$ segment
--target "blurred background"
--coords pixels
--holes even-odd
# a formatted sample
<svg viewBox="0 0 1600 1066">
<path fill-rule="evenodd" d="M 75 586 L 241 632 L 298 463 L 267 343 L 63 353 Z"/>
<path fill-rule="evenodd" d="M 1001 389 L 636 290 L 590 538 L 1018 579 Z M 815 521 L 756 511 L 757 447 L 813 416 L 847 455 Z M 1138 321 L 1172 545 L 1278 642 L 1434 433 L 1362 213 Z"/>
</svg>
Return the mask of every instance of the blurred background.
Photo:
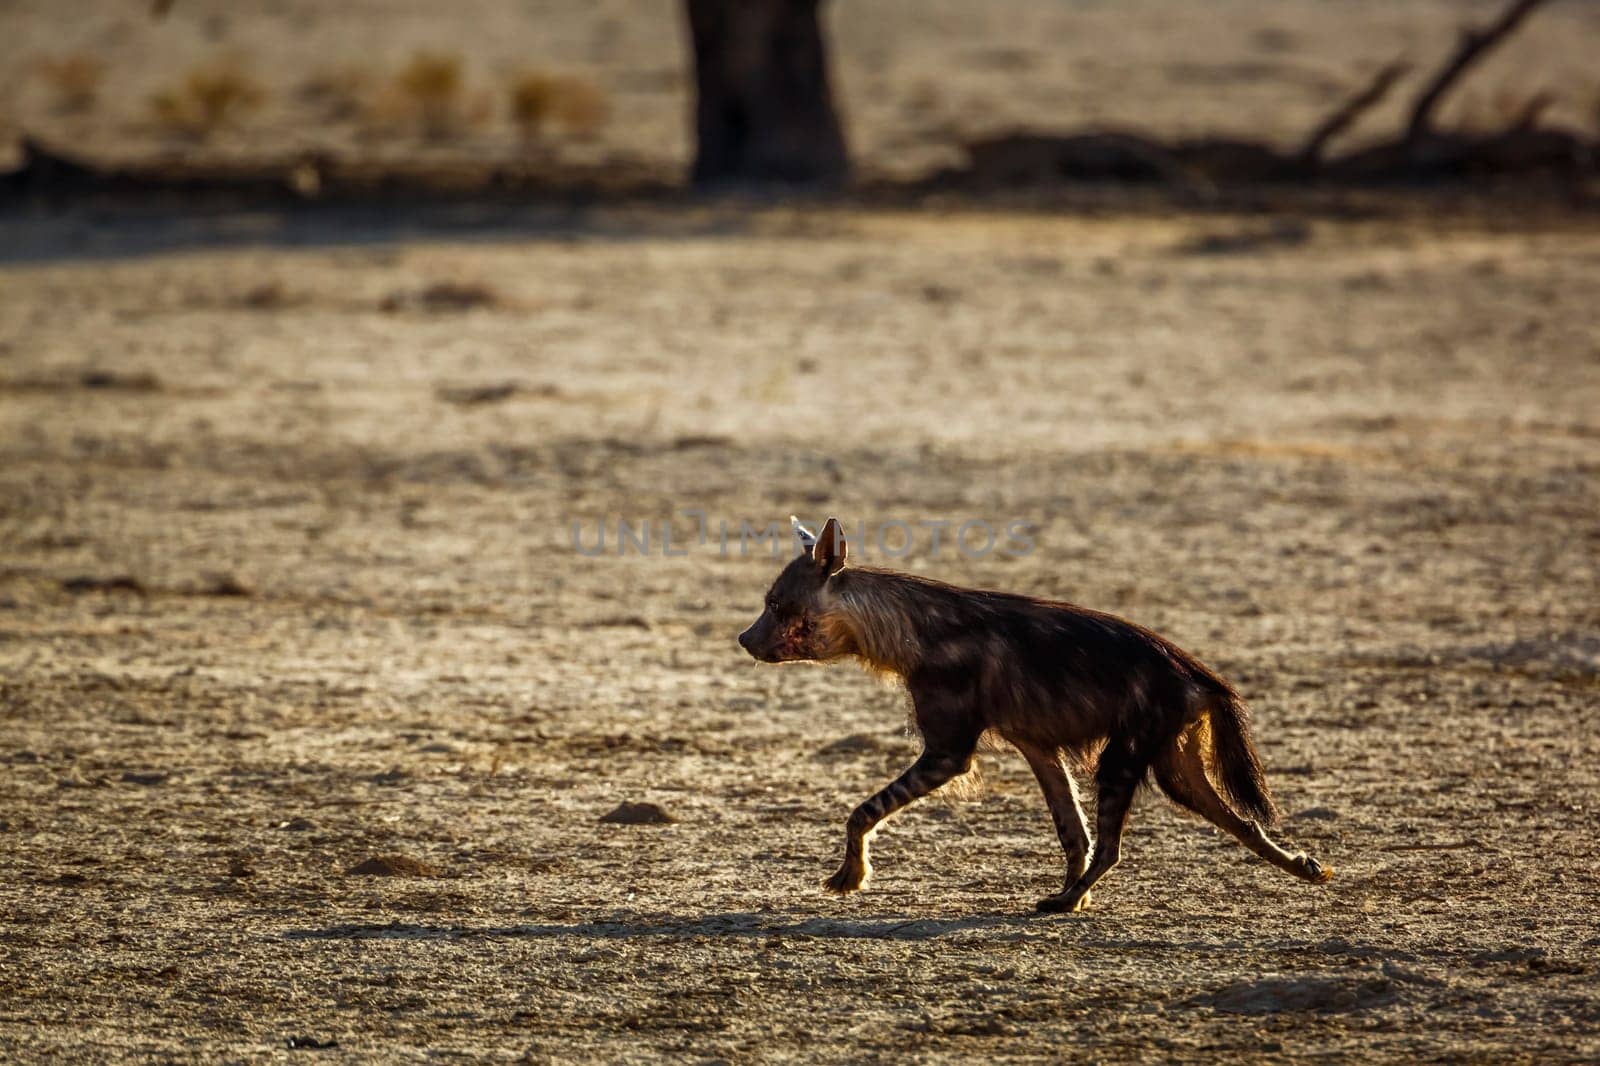
<svg viewBox="0 0 1600 1066">
<path fill-rule="evenodd" d="M 708 86 L 734 57 L 748 85 L 721 82 L 728 98 L 760 114 L 760 100 L 738 101 L 740 92 L 780 100 L 757 126 L 801 125 L 815 77 L 802 69 L 785 84 L 776 56 L 828 55 L 834 103 L 860 178 L 910 180 L 967 163 L 970 142 L 1018 130 L 1119 129 L 1164 138 L 1223 136 L 1293 150 L 1343 101 L 1392 64 L 1411 63 L 1410 80 L 1365 109 L 1340 146 L 1375 141 L 1403 129 L 1411 99 L 1450 57 L 1462 25 L 1492 24 L 1505 5 L 1457 0 L 1325 4 L 1309 0 L 1205 4 L 923 0 L 815 3 L 550 2 L 471 0 L 449 5 L 391 0 L 233 4 L 212 0 L 140 3 L 14 0 L 0 12 L 0 152 L 27 135 L 100 164 L 175 160 L 269 164 L 309 151 L 346 164 L 610 165 L 681 181 L 695 154 L 696 43 L 688 13 L 702 11 Z M 1500 131 L 1526 117 L 1593 139 L 1600 116 L 1600 84 L 1592 60 L 1600 15 L 1590 3 L 1558 1 L 1518 25 L 1441 104 L 1437 121 L 1451 130 Z M 810 42 L 805 29 L 821 22 L 827 41 Z"/>
</svg>

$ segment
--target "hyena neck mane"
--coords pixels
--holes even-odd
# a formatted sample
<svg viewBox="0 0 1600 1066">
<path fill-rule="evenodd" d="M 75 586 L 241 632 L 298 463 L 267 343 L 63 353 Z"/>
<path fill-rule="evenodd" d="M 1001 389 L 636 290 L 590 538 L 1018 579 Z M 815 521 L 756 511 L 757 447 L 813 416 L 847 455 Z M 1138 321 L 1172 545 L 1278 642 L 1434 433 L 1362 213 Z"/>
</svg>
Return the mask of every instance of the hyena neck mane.
<svg viewBox="0 0 1600 1066">
<path fill-rule="evenodd" d="M 939 644 L 941 633 L 962 626 L 961 615 L 971 610 L 980 595 L 926 578 L 872 567 L 847 567 L 831 579 L 833 598 L 825 624 L 840 631 L 837 645 L 872 669 L 906 677 L 915 671 Z"/>
</svg>

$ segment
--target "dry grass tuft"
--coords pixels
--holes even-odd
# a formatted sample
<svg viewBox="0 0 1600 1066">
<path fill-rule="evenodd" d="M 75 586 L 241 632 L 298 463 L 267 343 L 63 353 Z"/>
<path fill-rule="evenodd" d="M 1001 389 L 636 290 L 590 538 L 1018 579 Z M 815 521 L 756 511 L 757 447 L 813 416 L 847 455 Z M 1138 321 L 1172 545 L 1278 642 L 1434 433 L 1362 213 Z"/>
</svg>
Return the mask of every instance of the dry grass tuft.
<svg viewBox="0 0 1600 1066">
<path fill-rule="evenodd" d="M 1495 133 L 1514 128 L 1529 128 L 1536 125 L 1545 112 L 1557 101 L 1555 95 L 1547 90 L 1529 91 L 1503 87 L 1491 95 L 1487 107 L 1482 108 L 1477 123 L 1467 122 L 1468 127 L 1476 126 L 1482 132 Z"/>
<path fill-rule="evenodd" d="M 610 110 L 606 96 L 591 82 L 575 76 L 554 75 L 535 71 L 526 71 L 512 78 L 509 93 L 511 117 L 526 144 L 538 143 L 553 128 L 574 139 L 586 140 L 595 137 L 609 118 Z"/>
<path fill-rule="evenodd" d="M 52 92 L 54 109 L 60 113 L 79 114 L 90 111 L 97 101 L 105 71 L 105 63 L 98 57 L 87 53 L 79 52 L 40 60 L 37 68 L 40 76 Z"/>
<path fill-rule="evenodd" d="M 155 92 L 150 98 L 150 108 L 155 121 L 164 128 L 197 140 L 208 139 L 225 126 L 258 107 L 264 99 L 264 92 L 250 76 L 233 65 L 220 62 L 192 69 L 180 84 Z"/>
<path fill-rule="evenodd" d="M 418 51 L 400 71 L 376 108 L 382 118 L 401 121 L 416 127 L 425 139 L 439 141 L 457 137 L 467 127 L 479 125 L 488 117 L 490 108 L 486 98 L 467 94 L 461 58 L 453 55 Z"/>
</svg>

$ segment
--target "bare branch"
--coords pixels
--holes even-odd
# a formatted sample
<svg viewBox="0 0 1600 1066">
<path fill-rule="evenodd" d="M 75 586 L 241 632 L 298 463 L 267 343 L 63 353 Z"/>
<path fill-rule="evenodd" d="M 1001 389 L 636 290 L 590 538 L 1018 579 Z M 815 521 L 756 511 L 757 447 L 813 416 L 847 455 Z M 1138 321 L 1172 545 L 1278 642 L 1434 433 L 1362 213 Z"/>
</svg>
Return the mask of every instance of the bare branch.
<svg viewBox="0 0 1600 1066">
<path fill-rule="evenodd" d="M 1341 134 L 1364 114 L 1383 100 L 1396 83 L 1410 71 L 1410 63 L 1396 61 L 1380 69 L 1367 85 L 1346 100 L 1312 131 L 1297 154 L 1301 162 L 1313 165 L 1319 162 L 1328 143 Z"/>
<path fill-rule="evenodd" d="M 1432 115 L 1440 101 L 1457 80 L 1490 50 L 1500 43 L 1546 0 L 1514 0 L 1494 23 L 1483 29 L 1467 29 L 1463 31 L 1457 50 L 1418 96 L 1414 104 L 1404 140 L 1405 144 L 1412 144 L 1432 133 Z"/>
</svg>

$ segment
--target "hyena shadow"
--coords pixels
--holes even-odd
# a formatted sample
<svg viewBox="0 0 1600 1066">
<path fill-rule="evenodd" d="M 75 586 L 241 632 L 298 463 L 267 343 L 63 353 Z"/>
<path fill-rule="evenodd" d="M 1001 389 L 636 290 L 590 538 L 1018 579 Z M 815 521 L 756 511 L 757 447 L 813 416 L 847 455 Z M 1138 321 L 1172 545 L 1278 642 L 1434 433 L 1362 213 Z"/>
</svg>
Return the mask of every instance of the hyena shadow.
<svg viewBox="0 0 1600 1066">
<path fill-rule="evenodd" d="M 1038 925 L 1032 915 L 1003 915 L 933 918 L 898 915 L 843 919 L 817 916 L 798 919 L 775 913 L 731 912 L 688 917 L 665 913 L 620 914 L 613 918 L 567 923 L 535 923 L 499 926 L 397 923 L 377 924 L 348 924 L 283 931 L 284 940 L 319 940 L 384 939 L 411 940 L 578 939 L 609 940 L 719 937 L 780 938 L 796 936 L 839 939 L 929 940 L 959 932 L 1023 930 Z"/>
</svg>

